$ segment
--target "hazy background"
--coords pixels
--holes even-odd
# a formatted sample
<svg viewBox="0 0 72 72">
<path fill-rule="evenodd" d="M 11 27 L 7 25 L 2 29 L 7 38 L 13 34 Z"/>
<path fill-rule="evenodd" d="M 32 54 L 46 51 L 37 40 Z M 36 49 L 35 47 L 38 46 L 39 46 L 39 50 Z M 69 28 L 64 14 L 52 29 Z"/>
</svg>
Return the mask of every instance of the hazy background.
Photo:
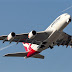
<svg viewBox="0 0 72 72">
<path fill-rule="evenodd" d="M 72 15 L 72 8 L 64 12 L 61 12 L 65 9 L 71 6 L 72 6 L 72 0 L 0 0 L 0 35 L 7 35 L 11 32 L 15 32 L 17 34 L 22 33 L 26 33 L 31 31 L 32 30 L 41 31 L 46 29 L 51 23 L 55 18 L 64 13 L 70 13 L 68 14 Z M 49 49 L 48 49 L 42 52 L 41 54 L 45 56 L 45 59 L 44 60 L 38 59 L 29 58 L 27 59 L 16 57 L 3 57 L 4 54 L 8 53 L 21 52 L 25 52 L 25 50 L 22 44 L 20 43 L 17 45 L 15 45 L 4 50 L 0 51 L 0 72 L 45 72 L 43 71 L 50 72 L 72 72 L 72 49 L 70 47 L 66 48 L 65 46 L 59 46 L 61 47 L 55 46 L 53 50 Z M 72 23 L 70 23 L 65 29 L 64 31 L 69 34 L 72 35 Z M 7 42 L 3 44 L 2 45 L 2 41 L 0 41 L 0 49 L 8 45 L 10 44 Z M 14 44 L 13 42 L 12 44 Z"/>
</svg>

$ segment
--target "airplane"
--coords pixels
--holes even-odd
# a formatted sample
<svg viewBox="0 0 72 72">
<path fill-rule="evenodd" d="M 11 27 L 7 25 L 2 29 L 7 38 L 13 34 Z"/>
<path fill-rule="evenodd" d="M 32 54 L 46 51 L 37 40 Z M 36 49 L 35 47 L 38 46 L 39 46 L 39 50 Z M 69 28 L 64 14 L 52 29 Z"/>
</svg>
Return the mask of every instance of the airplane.
<svg viewBox="0 0 72 72">
<path fill-rule="evenodd" d="M 53 47 L 57 45 L 58 46 L 63 45 L 64 46 L 65 44 L 66 47 L 71 46 L 72 48 L 72 36 L 70 35 L 69 35 L 63 31 L 66 26 L 71 22 L 71 15 L 67 13 L 65 13 L 61 15 L 55 19 L 47 29 L 43 31 L 37 32 L 34 30 L 30 31 L 32 32 L 20 34 L 15 34 L 15 32 L 12 32 L 8 35 L 4 35 L 0 36 L 0 40 L 3 40 L 3 44 L 4 43 L 7 41 L 11 43 L 12 42 L 16 42 L 18 44 L 20 42 L 22 42 L 23 45 L 26 51 L 27 52 L 20 52 L 14 53 L 6 54 L 3 56 L 10 57 L 19 57 L 30 58 L 28 57 L 37 58 L 44 59 L 44 56 L 40 54 L 43 50 L 48 49 L 48 48 L 53 49 Z"/>
</svg>

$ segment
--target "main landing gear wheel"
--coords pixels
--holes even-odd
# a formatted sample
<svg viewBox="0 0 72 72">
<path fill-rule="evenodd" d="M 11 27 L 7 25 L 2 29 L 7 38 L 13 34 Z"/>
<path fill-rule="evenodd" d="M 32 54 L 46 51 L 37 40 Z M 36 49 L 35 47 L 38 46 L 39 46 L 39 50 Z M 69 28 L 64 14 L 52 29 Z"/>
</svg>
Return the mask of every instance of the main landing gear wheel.
<svg viewBox="0 0 72 72">
<path fill-rule="evenodd" d="M 49 46 L 51 50 L 52 48 L 53 50 L 53 46 Z"/>
</svg>

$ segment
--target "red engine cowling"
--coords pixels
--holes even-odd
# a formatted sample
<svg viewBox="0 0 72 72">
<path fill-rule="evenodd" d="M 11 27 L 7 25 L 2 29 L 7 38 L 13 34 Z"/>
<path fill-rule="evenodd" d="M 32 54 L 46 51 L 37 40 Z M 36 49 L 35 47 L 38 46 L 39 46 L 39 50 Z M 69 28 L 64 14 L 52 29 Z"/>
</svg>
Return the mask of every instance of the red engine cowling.
<svg viewBox="0 0 72 72">
<path fill-rule="evenodd" d="M 32 31 L 28 34 L 28 38 L 31 39 L 33 39 L 36 35 L 37 34 L 35 30 Z"/>
<path fill-rule="evenodd" d="M 7 40 L 13 40 L 16 35 L 14 32 L 12 32 L 7 36 Z"/>
</svg>

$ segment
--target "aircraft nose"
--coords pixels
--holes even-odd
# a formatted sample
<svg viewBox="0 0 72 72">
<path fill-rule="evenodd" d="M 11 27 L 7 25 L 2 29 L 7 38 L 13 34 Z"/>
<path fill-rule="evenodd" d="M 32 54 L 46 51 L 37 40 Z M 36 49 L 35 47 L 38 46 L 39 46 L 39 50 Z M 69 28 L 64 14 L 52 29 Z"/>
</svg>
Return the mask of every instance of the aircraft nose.
<svg viewBox="0 0 72 72">
<path fill-rule="evenodd" d="M 72 19 L 71 16 L 68 20 L 67 18 L 67 23 L 70 23 Z"/>
</svg>

